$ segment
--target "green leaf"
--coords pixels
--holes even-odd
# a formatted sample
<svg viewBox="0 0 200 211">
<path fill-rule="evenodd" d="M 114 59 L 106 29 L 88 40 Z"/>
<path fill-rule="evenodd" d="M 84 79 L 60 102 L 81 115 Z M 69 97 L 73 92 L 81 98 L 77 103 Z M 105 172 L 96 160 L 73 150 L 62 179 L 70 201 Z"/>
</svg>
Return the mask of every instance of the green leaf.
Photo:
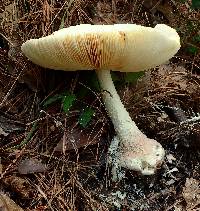
<svg viewBox="0 0 200 211">
<path fill-rule="evenodd" d="M 88 107 L 86 108 L 85 108 L 79 118 L 79 120 L 78 120 L 80 125 L 85 128 L 89 123 L 94 115 L 95 113 L 95 112 L 92 108 Z"/>
<path fill-rule="evenodd" d="M 30 141 L 38 127 L 38 122 L 35 122 L 32 127 L 30 131 L 29 131 L 27 135 L 24 139 L 25 140 L 21 140 L 23 141 L 17 145 L 13 147 L 10 148 L 13 149 L 19 149 L 20 147 L 24 147 L 24 145 L 25 145 Z"/>
<path fill-rule="evenodd" d="M 93 71 L 87 71 L 85 75 L 83 77 L 83 82 L 82 86 L 78 89 L 76 93 L 78 97 L 79 98 L 83 98 L 87 96 L 89 93 L 91 96 L 91 92 L 97 92 L 95 91 L 99 92 L 100 91 L 100 87 L 98 79 L 96 73 Z"/>
<path fill-rule="evenodd" d="M 73 104 L 74 100 L 75 102 L 76 96 L 74 94 L 70 94 L 67 92 L 61 94 L 57 94 L 48 98 L 42 105 L 46 108 L 52 104 L 58 102 L 58 101 L 62 102 L 63 110 L 66 114 L 67 113 Z"/>
<path fill-rule="evenodd" d="M 188 0 L 180 0 L 181 3 L 184 3 Z"/>
<path fill-rule="evenodd" d="M 200 0 L 192 0 L 192 8 L 195 9 L 200 9 Z"/>
<path fill-rule="evenodd" d="M 199 43 L 200 43 L 200 35 L 195 35 L 192 39 L 194 42 Z"/>
<path fill-rule="evenodd" d="M 76 98 L 77 97 L 73 94 L 69 94 L 65 96 L 64 96 L 62 104 L 63 104 L 63 111 L 66 113 L 68 113 L 69 110 L 72 106 Z"/>
<path fill-rule="evenodd" d="M 195 27 L 194 23 L 191 21 L 187 21 L 187 28 L 188 32 L 193 32 Z"/>
<path fill-rule="evenodd" d="M 75 0 L 70 0 L 67 6 L 64 8 L 65 10 L 63 15 L 61 21 L 59 28 L 59 29 L 63 29 L 64 27 L 65 20 L 68 15 L 69 11 L 68 11 L 74 1 Z"/>
<path fill-rule="evenodd" d="M 196 55 L 198 52 L 198 48 L 194 46 L 188 46 L 186 49 L 188 53 L 193 54 L 191 55 Z"/>
<path fill-rule="evenodd" d="M 128 83 L 134 83 L 140 78 L 144 75 L 144 71 L 139 71 L 141 72 L 132 72 L 126 73 L 126 74 L 124 78 L 125 82 Z"/>
<path fill-rule="evenodd" d="M 89 89 L 83 86 L 81 87 L 80 87 L 76 94 L 78 95 L 76 96 L 80 99 L 84 99 L 82 98 L 86 97 L 89 92 Z"/>
<path fill-rule="evenodd" d="M 64 28 L 65 20 L 65 12 L 64 15 L 62 17 L 61 22 L 59 28 L 59 29 L 63 29 Z"/>
<path fill-rule="evenodd" d="M 119 76 L 114 72 L 111 72 L 111 75 L 113 82 L 119 82 L 120 80 Z"/>
<path fill-rule="evenodd" d="M 57 94 L 53 96 L 48 98 L 48 99 L 44 101 L 43 106 L 46 107 L 47 107 L 52 104 L 63 99 L 63 95 L 59 94 Z"/>
<path fill-rule="evenodd" d="M 97 76 L 95 72 L 91 73 L 90 77 L 88 79 L 88 83 L 89 87 L 96 91 L 100 91 L 99 81 L 98 80 Z"/>
</svg>

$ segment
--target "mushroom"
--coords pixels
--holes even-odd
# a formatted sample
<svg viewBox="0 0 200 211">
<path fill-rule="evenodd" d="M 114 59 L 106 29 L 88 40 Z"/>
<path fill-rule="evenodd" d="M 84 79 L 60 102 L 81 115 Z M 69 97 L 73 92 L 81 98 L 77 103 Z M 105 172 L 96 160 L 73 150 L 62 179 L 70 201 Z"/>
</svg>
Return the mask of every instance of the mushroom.
<svg viewBox="0 0 200 211">
<path fill-rule="evenodd" d="M 109 162 L 112 166 L 113 179 L 117 179 L 121 171 L 121 167 L 139 172 L 144 175 L 152 175 L 163 162 L 165 153 L 163 147 L 156 140 L 148 138 L 144 133 L 139 130 L 122 103 L 111 78 L 110 70 L 125 72 L 135 72 L 155 67 L 167 61 L 176 54 L 180 47 L 180 39 L 176 31 L 167 25 L 161 24 L 156 25 L 154 28 L 131 24 L 100 25 L 80 24 L 82 25 L 73 26 L 59 30 L 48 36 L 37 39 L 32 39 L 25 42 L 21 48 L 24 54 L 33 62 L 43 67 L 47 68 L 70 71 L 75 70 L 91 70 L 95 69 L 103 92 L 103 98 L 106 109 L 111 119 L 115 129 L 116 135 L 112 141 L 109 150 Z"/>
</svg>

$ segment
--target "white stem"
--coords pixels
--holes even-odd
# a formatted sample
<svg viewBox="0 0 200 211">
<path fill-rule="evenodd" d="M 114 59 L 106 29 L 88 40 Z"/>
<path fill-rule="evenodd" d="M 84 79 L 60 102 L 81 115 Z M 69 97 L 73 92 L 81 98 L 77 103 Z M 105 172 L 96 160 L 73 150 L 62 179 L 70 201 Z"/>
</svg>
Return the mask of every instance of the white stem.
<svg viewBox="0 0 200 211">
<path fill-rule="evenodd" d="M 136 125 L 129 115 L 121 101 L 113 83 L 110 72 L 109 70 L 98 70 L 97 73 L 101 87 L 103 90 L 103 98 L 105 106 L 110 117 L 112 121 L 116 131 L 116 136 L 111 143 L 109 150 L 110 154 L 108 161 L 113 167 L 112 171 L 115 179 L 118 177 L 115 175 L 121 175 L 117 171 L 123 167 L 137 171 L 145 175 L 153 174 L 158 167 L 160 166 L 164 159 L 164 150 L 160 144 L 156 140 L 147 138 L 146 135 L 141 132 Z"/>
<path fill-rule="evenodd" d="M 122 103 L 113 83 L 111 76 L 110 71 L 106 70 L 98 70 L 97 73 L 99 81 L 104 93 L 103 94 L 104 103 L 110 117 L 112 121 L 117 134 L 121 140 L 126 140 L 130 138 L 130 134 L 133 136 L 137 137 L 139 135 L 144 135 L 138 128 L 135 123 L 131 118 L 128 113 L 126 109 Z"/>
</svg>

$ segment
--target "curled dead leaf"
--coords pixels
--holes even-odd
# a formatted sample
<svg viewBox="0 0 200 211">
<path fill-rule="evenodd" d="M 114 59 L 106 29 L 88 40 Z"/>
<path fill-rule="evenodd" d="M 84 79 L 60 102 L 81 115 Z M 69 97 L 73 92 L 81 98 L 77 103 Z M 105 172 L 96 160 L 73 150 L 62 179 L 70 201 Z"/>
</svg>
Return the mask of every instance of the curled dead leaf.
<svg viewBox="0 0 200 211">
<path fill-rule="evenodd" d="M 86 147 L 89 145 L 91 145 L 99 143 L 102 139 L 102 137 L 100 136 L 97 137 L 91 136 L 77 129 L 78 130 L 74 130 L 70 131 L 64 133 L 63 137 L 59 142 L 55 148 L 55 151 L 62 152 L 63 152 L 74 149 L 75 150 L 76 150 L 82 147 Z"/>
<path fill-rule="evenodd" d="M 184 186 L 183 191 L 182 193 L 185 200 L 187 204 L 186 210 L 189 211 L 195 211 L 199 210 L 198 208 L 200 205 L 200 181 L 193 178 L 187 178 L 185 184 L 185 188 Z"/>
<path fill-rule="evenodd" d="M 0 193 L 0 210 L 3 211 L 22 211 L 24 210 L 20 207 L 11 199 L 6 195 L 2 193 Z"/>
<path fill-rule="evenodd" d="M 39 160 L 30 158 L 31 159 L 26 159 L 21 161 L 18 166 L 18 172 L 21 174 L 31 174 L 35 173 L 42 172 L 46 171 L 46 165 L 41 163 Z"/>
<path fill-rule="evenodd" d="M 24 178 L 19 177 L 15 176 L 7 176 L 9 177 L 5 177 L 2 181 L 5 187 L 13 191 L 11 192 L 16 194 L 21 197 L 19 198 L 27 199 L 31 198 L 34 194 L 34 191 L 32 187 L 26 179 Z"/>
</svg>

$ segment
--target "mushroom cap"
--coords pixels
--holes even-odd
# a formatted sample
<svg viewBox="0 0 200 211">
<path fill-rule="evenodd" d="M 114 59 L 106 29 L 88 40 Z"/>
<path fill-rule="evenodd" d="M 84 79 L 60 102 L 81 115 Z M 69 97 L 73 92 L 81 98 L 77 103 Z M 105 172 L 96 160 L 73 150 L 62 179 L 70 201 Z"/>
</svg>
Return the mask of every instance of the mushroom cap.
<svg viewBox="0 0 200 211">
<path fill-rule="evenodd" d="M 154 28 L 141 26 L 134 24 L 97 25 L 81 24 L 82 25 L 72 26 L 59 30 L 48 36 L 37 39 L 32 39 L 25 42 L 21 47 L 24 54 L 33 62 L 43 67 L 47 68 L 63 70 L 102 70 L 100 69 L 127 72 L 135 72 L 151 68 L 161 64 L 167 61 L 176 54 L 180 47 L 180 38 L 176 31 L 170 27 L 164 24 L 157 24 Z"/>
</svg>

